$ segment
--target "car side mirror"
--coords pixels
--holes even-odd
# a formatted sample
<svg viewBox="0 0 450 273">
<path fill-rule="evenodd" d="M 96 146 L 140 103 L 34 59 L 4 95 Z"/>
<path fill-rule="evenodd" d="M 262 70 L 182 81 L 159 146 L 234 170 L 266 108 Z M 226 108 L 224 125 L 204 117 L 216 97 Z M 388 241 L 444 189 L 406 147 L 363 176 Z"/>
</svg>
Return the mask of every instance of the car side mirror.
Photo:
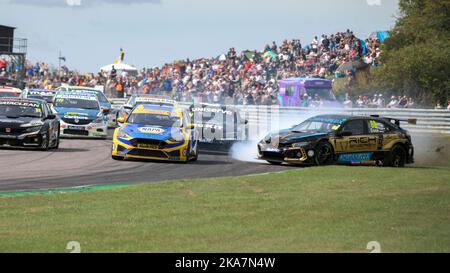
<svg viewBox="0 0 450 273">
<path fill-rule="evenodd" d="M 103 108 L 102 111 L 104 115 L 106 115 L 110 113 L 110 109 L 106 108 Z"/>
<path fill-rule="evenodd" d="M 117 122 L 120 123 L 125 123 L 125 118 L 121 117 L 120 117 L 118 119 L 117 117 Z"/>
<path fill-rule="evenodd" d="M 56 119 L 56 115 L 54 114 L 48 114 L 46 119 L 50 119 L 51 120 Z"/>
<path fill-rule="evenodd" d="M 352 136 L 353 134 L 352 132 L 348 131 L 343 131 L 337 134 L 338 137 L 343 137 Z"/>
<path fill-rule="evenodd" d="M 246 125 L 250 122 L 247 120 L 245 120 L 244 123 Z"/>
<path fill-rule="evenodd" d="M 128 110 L 132 110 L 133 108 L 134 107 L 127 106 L 123 106 L 124 109 Z"/>
<path fill-rule="evenodd" d="M 187 124 L 187 129 L 195 129 L 195 125 L 193 124 Z"/>
</svg>

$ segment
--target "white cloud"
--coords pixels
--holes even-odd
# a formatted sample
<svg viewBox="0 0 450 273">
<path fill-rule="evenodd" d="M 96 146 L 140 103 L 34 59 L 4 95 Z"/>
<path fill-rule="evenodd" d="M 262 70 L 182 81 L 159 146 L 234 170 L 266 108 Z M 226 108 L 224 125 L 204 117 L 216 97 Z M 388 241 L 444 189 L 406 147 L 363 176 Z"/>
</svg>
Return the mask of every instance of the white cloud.
<svg viewBox="0 0 450 273">
<path fill-rule="evenodd" d="M 104 4 L 119 4 L 123 5 L 134 4 L 159 3 L 163 0 L 38 0 L 40 1 L 32 0 L 9 0 L 10 5 L 11 4 L 30 5 L 48 7 L 62 7 L 66 6 L 70 7 L 79 6 L 88 6 Z"/>
<path fill-rule="evenodd" d="M 381 4 L 381 0 L 366 0 L 367 4 L 370 6 L 381 6 L 382 2 Z"/>
</svg>

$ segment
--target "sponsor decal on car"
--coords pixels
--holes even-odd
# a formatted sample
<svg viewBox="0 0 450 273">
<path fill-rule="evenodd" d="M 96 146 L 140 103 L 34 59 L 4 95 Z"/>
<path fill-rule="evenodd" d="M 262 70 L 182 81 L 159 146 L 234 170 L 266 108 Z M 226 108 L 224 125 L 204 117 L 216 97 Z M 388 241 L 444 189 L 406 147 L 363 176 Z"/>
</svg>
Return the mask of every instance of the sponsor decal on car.
<svg viewBox="0 0 450 273">
<path fill-rule="evenodd" d="M 142 133 L 153 134 L 161 134 L 165 132 L 165 130 L 161 128 L 157 127 L 142 127 L 140 128 L 137 129 Z"/>
<path fill-rule="evenodd" d="M 211 113 L 219 113 L 228 115 L 232 115 L 233 113 L 232 111 L 221 109 L 223 108 L 218 108 L 200 107 L 195 107 L 191 109 L 192 112 L 196 112 Z"/>
<path fill-rule="evenodd" d="M 40 106 L 40 104 L 39 103 L 24 101 L 0 101 L 0 105 L 4 105 L 8 106 L 9 105 L 13 106 L 30 107 L 39 108 Z"/>
<path fill-rule="evenodd" d="M 370 161 L 371 158 L 373 153 L 348 153 L 344 154 L 340 154 L 338 160 L 339 162 L 352 163 L 358 163 L 363 162 Z"/>
<path fill-rule="evenodd" d="M 138 148 L 149 149 L 158 149 L 158 146 L 157 145 L 145 144 L 140 144 L 140 142 L 137 146 Z"/>
</svg>

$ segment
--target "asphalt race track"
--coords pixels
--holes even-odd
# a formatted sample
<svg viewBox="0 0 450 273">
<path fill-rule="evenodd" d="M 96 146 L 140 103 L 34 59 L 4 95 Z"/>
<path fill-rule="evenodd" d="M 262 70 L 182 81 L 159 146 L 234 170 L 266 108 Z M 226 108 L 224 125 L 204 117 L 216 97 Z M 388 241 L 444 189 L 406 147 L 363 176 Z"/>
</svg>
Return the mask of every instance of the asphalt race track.
<svg viewBox="0 0 450 273">
<path fill-rule="evenodd" d="M 214 177 L 243 175 L 283 170 L 287 167 L 273 166 L 263 163 L 250 163 L 237 161 L 230 158 L 227 151 L 218 151 L 215 147 L 201 148 L 198 161 L 189 163 L 174 163 L 143 161 L 112 161 L 110 154 L 111 140 L 62 139 L 59 149 L 46 152 L 30 150 L 10 149 L 0 149 L 0 164 L 1 168 L 0 187 L 0 192 L 37 189 L 46 189 L 105 184 L 124 184 L 161 181 L 177 179 Z"/>
<path fill-rule="evenodd" d="M 108 184 L 128 184 L 148 182 L 155 182 L 178 179 L 216 177 L 245 175 L 280 171 L 289 169 L 289 166 L 274 166 L 264 163 L 254 163 L 238 161 L 231 158 L 227 150 L 218 146 L 202 145 L 200 149 L 199 160 L 188 164 L 132 160 L 134 161 L 113 161 L 110 156 L 111 140 L 62 139 L 59 149 L 46 152 L 32 150 L 0 148 L 0 192 L 5 192 L 40 189 L 49 189 Z M 450 142 L 448 137 L 436 136 L 425 134 L 414 134 L 413 141 L 416 152 L 416 164 L 437 164 L 450 160 Z"/>
</svg>

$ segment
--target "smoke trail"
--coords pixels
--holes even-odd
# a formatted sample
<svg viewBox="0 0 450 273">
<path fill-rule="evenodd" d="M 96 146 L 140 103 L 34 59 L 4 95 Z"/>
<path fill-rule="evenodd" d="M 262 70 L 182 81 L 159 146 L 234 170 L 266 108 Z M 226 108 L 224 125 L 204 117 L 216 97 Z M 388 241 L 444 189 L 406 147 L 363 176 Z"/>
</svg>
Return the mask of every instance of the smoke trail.
<svg viewBox="0 0 450 273">
<path fill-rule="evenodd" d="M 274 115 L 275 118 L 271 119 L 268 124 L 264 124 L 264 120 L 260 120 L 263 125 L 253 124 L 249 125 L 255 127 L 250 137 L 251 141 L 242 142 L 233 144 L 229 152 L 230 156 L 234 159 L 241 161 L 262 163 L 263 161 L 257 160 L 257 143 L 272 131 L 283 129 L 290 128 L 294 125 L 298 124 L 311 117 L 322 114 L 336 114 L 340 112 L 339 110 L 323 109 L 313 109 L 306 112 L 300 112 L 293 114 L 284 114 Z M 415 150 L 415 155 L 416 165 L 439 165 L 450 166 L 450 135 L 410 132 Z M 275 110 L 272 107 L 271 111 Z"/>
<path fill-rule="evenodd" d="M 450 135 L 439 134 L 417 133 L 411 132 L 412 141 L 415 149 L 415 157 L 416 165 L 439 165 L 450 166 Z"/>
<path fill-rule="evenodd" d="M 268 108 L 260 107 L 259 113 L 261 113 L 256 122 L 250 123 L 250 140 L 245 142 L 236 143 L 231 146 L 229 153 L 233 159 L 241 161 L 262 163 L 264 161 L 257 160 L 257 146 L 258 142 L 271 132 L 292 127 L 299 124 L 310 117 L 322 114 L 331 114 L 331 111 L 326 109 L 316 109 L 309 111 L 284 114 L 280 112 L 278 107 L 272 107 Z M 267 115 L 267 111 L 272 114 Z"/>
</svg>

